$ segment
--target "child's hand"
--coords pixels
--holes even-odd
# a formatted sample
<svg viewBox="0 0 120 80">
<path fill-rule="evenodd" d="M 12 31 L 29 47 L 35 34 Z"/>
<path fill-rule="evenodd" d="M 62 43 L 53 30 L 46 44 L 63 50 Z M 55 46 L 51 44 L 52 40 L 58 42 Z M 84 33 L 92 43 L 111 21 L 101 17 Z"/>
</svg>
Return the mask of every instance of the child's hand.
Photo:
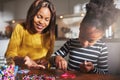
<svg viewBox="0 0 120 80">
<path fill-rule="evenodd" d="M 83 61 L 85 62 L 82 64 L 80 64 L 80 68 L 82 72 L 88 72 L 94 69 L 94 64 L 93 66 L 92 62 Z"/>
<path fill-rule="evenodd" d="M 66 70 L 67 68 L 67 63 L 65 59 L 60 56 L 56 56 L 55 61 L 58 68 L 61 69 Z"/>
</svg>

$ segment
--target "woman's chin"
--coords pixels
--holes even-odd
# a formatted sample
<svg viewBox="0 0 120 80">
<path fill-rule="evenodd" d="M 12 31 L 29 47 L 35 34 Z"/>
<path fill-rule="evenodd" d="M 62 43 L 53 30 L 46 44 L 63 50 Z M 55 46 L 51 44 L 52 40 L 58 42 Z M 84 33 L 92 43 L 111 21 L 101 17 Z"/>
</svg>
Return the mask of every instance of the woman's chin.
<svg viewBox="0 0 120 80">
<path fill-rule="evenodd" d="M 41 29 L 36 29 L 37 33 L 40 33 L 44 30 Z"/>
</svg>

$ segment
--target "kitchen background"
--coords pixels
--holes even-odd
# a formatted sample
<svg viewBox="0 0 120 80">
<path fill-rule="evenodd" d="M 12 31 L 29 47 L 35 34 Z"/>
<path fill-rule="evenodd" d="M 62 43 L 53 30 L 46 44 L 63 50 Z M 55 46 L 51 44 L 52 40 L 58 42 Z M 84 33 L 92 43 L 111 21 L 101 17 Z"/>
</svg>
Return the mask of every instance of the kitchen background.
<svg viewBox="0 0 120 80">
<path fill-rule="evenodd" d="M 70 38 L 74 38 L 78 36 L 79 29 L 79 25 L 81 21 L 84 16 L 86 11 L 85 10 L 85 4 L 90 0 L 52 0 L 54 4 L 56 7 L 57 17 L 56 28 L 56 32 L 57 38 L 55 44 L 55 51 L 62 46 L 67 39 Z M 14 28 L 17 23 L 22 22 L 24 21 L 26 17 L 27 11 L 29 7 L 34 0 L 0 0 L 0 56 L 4 56 L 4 54 L 6 50 L 9 40 L 11 34 Z M 103 39 L 106 43 L 108 47 L 109 55 L 108 61 L 109 63 L 109 69 L 111 74 L 120 74 L 120 68 L 119 70 L 120 64 L 120 48 L 119 50 L 120 42 L 120 26 L 119 28 L 120 22 L 120 18 L 118 15 L 118 19 L 117 22 L 110 26 L 110 28 L 106 30 L 106 31 L 105 35 Z M 117 8 L 120 8 L 120 0 L 115 0 L 115 4 Z"/>
</svg>

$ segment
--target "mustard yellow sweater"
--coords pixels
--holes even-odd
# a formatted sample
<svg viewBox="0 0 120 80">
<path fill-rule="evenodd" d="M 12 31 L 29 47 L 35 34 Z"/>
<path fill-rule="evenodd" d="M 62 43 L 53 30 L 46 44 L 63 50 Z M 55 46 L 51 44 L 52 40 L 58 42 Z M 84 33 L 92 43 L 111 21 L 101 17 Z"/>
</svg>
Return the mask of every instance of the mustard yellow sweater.
<svg viewBox="0 0 120 80">
<path fill-rule="evenodd" d="M 18 56 L 22 57 L 29 56 L 32 60 L 33 58 L 33 60 L 42 58 L 46 56 L 48 52 L 48 49 L 52 49 L 49 51 L 53 51 L 53 47 L 50 47 L 50 39 L 49 39 L 50 37 L 48 32 L 44 34 L 38 34 L 40 33 L 32 34 L 31 34 L 25 29 L 24 28 L 21 24 L 17 24 L 12 34 L 7 50 L 5 54 L 5 55 L 7 58 L 10 57 L 15 58 L 13 57 Z"/>
</svg>

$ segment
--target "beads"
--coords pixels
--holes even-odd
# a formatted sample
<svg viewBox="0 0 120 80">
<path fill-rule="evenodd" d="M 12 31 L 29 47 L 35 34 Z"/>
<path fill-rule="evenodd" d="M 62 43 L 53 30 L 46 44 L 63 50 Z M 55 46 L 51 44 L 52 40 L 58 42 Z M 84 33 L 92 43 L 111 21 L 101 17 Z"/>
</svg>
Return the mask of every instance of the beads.
<svg viewBox="0 0 120 80">
<path fill-rule="evenodd" d="M 53 76 L 49 76 L 45 74 L 41 75 L 38 75 L 34 74 L 32 75 L 26 75 L 21 79 L 24 80 L 55 80 L 55 77 Z"/>
<path fill-rule="evenodd" d="M 15 68 L 17 68 L 13 65 L 12 65 L 7 66 L 9 65 L 3 65 L 5 66 L 1 66 L 0 69 L 0 80 L 15 80 L 16 71 L 18 70 L 15 71 Z"/>
</svg>

